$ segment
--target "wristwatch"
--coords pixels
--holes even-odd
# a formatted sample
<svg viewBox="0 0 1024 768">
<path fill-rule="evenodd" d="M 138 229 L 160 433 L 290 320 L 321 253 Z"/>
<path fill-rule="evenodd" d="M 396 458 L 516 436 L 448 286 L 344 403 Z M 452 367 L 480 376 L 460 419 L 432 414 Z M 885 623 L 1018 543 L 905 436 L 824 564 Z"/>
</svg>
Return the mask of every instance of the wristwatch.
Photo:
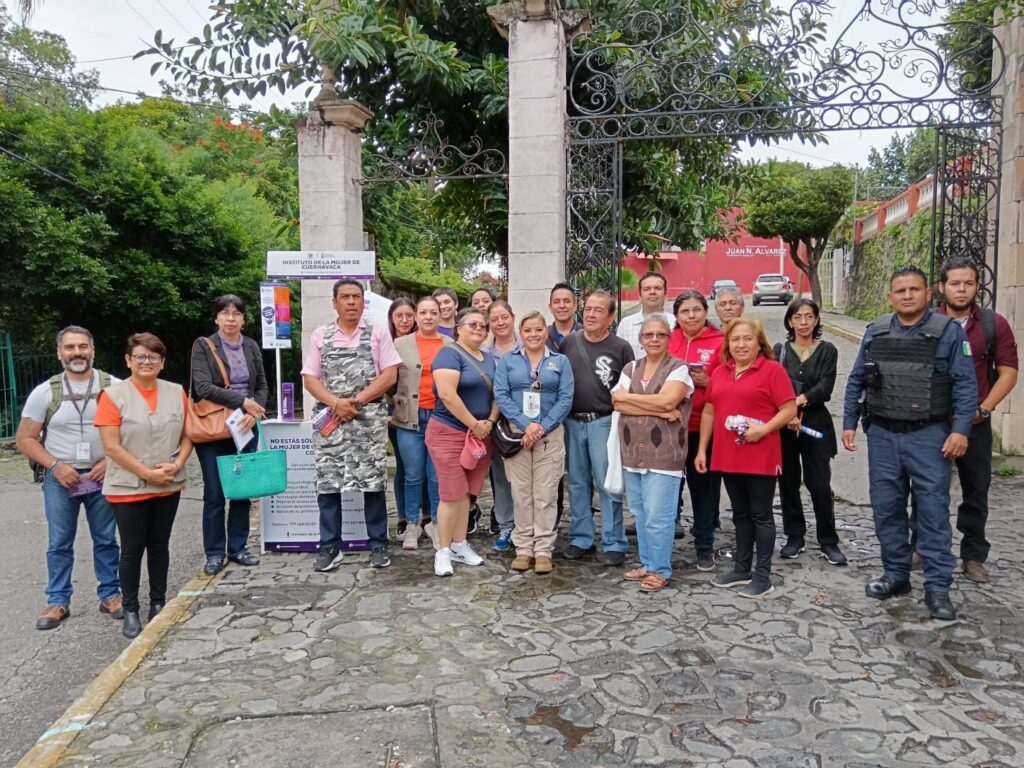
<svg viewBox="0 0 1024 768">
<path fill-rule="evenodd" d="M 991 411 L 983 407 L 979 406 L 977 411 L 980 416 L 982 420 L 989 420 L 991 416 Z"/>
</svg>

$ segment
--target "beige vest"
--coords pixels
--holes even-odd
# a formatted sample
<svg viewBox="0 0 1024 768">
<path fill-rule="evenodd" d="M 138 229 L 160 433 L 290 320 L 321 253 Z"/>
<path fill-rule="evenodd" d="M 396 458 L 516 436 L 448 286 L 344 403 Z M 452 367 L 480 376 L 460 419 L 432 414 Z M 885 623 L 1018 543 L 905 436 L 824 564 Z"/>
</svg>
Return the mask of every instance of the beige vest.
<svg viewBox="0 0 1024 768">
<path fill-rule="evenodd" d="M 402 360 L 402 364 L 399 368 L 397 383 L 392 395 L 393 412 L 391 420 L 394 426 L 415 431 L 419 430 L 419 390 L 422 376 L 423 366 L 414 332 L 395 340 L 395 348 Z M 442 347 L 454 343 L 451 339 L 442 335 L 443 342 Z"/>
<path fill-rule="evenodd" d="M 183 388 L 179 385 L 158 379 L 157 411 L 151 412 L 145 400 L 130 380 L 115 384 L 105 390 L 105 395 L 111 398 L 121 416 L 120 436 L 122 446 L 145 466 L 151 467 L 174 460 L 179 449 L 185 417 Z M 120 466 L 109 455 L 102 493 L 107 496 L 116 496 L 150 494 L 163 494 L 179 490 L 184 486 L 185 474 L 184 468 L 175 478 L 175 482 L 161 486 L 148 484 L 132 472 Z"/>
</svg>

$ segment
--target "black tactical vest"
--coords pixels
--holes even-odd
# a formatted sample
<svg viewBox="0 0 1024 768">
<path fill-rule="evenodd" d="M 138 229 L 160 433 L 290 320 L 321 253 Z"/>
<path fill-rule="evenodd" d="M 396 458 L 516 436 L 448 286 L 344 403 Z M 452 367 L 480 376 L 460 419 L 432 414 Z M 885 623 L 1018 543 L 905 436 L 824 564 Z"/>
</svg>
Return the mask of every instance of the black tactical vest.
<svg viewBox="0 0 1024 768">
<path fill-rule="evenodd" d="M 911 334 L 895 334 L 891 332 L 893 313 L 877 318 L 870 326 L 871 342 L 867 352 L 867 360 L 878 365 L 880 386 L 866 386 L 866 402 L 868 415 L 895 421 L 918 421 L 939 420 L 952 412 L 952 379 L 948 372 L 936 371 L 935 356 L 939 340 L 951 318 L 933 311 L 925 322 Z"/>
</svg>

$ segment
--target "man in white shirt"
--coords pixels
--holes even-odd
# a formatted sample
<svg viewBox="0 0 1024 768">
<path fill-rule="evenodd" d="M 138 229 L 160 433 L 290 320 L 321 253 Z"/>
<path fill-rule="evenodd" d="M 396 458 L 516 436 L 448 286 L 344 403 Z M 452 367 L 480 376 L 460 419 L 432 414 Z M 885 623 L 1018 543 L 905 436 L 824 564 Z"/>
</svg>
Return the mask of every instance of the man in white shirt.
<svg viewBox="0 0 1024 768">
<path fill-rule="evenodd" d="M 623 318 L 619 323 L 616 335 L 629 343 L 637 360 L 644 354 L 640 344 L 639 335 L 640 329 L 645 319 L 653 315 L 663 316 L 669 324 L 670 330 L 675 328 L 675 320 L 671 314 L 664 311 L 667 293 L 667 282 L 665 276 L 661 273 L 649 271 L 640 278 L 639 288 L 641 311 Z"/>
<path fill-rule="evenodd" d="M 119 550 L 113 513 L 101 491 L 106 466 L 102 445 L 94 422 L 97 399 L 102 388 L 119 380 L 93 368 L 95 350 L 91 333 L 81 326 L 69 326 L 57 334 L 57 355 L 65 371 L 36 387 L 28 397 L 16 435 L 17 448 L 43 470 L 42 489 L 48 530 L 46 608 L 37 620 L 36 627 L 41 630 L 53 629 L 70 615 L 74 545 L 80 508 L 84 506 L 93 544 L 94 570 L 98 584 L 99 610 L 119 620 L 123 616 L 118 573 Z"/>
</svg>

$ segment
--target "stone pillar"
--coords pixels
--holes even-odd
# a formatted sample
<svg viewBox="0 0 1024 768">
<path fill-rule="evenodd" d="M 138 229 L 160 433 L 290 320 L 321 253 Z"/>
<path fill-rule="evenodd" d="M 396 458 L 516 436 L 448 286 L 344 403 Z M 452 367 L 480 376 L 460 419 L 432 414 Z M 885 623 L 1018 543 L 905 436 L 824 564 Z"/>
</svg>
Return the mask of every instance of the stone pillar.
<svg viewBox="0 0 1024 768">
<path fill-rule="evenodd" d="M 996 310 L 1005 316 L 1013 329 L 1019 349 L 1024 351 L 1024 74 L 1020 71 L 1024 63 L 1024 22 L 1019 18 L 995 28 L 996 34 L 1002 43 L 1005 54 L 1005 70 L 996 91 L 1003 95 L 1003 109 L 1000 195 Z M 1009 397 L 1004 400 L 992 417 L 995 436 L 995 450 L 1014 455 L 1024 454 L 1024 384 L 1019 384 Z"/>
<path fill-rule="evenodd" d="M 360 132 L 372 113 L 357 102 L 337 99 L 323 93 L 312 103 L 305 125 L 298 131 L 298 160 L 301 250 L 364 250 L 363 230 L 362 187 L 354 182 L 362 177 Z M 329 280 L 303 280 L 301 288 L 302 349 L 307 350 L 310 336 L 315 329 L 336 319 L 331 293 L 333 282 Z M 310 414 L 313 402 L 312 398 L 304 394 L 304 414 Z"/>
<path fill-rule="evenodd" d="M 536 309 L 546 312 L 551 285 L 564 279 L 566 229 L 566 37 L 589 25 L 589 16 L 579 11 L 561 12 L 556 0 L 520 0 L 489 7 L 488 11 L 496 28 L 509 42 L 509 186 L 508 291 L 510 303 L 518 315 Z"/>
</svg>

